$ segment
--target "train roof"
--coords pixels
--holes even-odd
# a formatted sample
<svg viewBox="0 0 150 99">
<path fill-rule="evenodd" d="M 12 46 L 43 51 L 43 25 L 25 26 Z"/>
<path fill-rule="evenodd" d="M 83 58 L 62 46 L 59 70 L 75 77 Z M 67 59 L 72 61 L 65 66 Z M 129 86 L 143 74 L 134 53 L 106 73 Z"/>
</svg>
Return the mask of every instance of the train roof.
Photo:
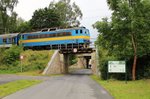
<svg viewBox="0 0 150 99">
<path fill-rule="evenodd" d="M 84 27 L 75 27 L 73 28 L 64 28 L 66 29 L 62 28 L 64 29 L 56 28 L 46 28 L 41 30 L 41 31 L 32 32 L 26 33 L 22 33 L 25 34 L 34 34 L 44 32 L 50 32 L 61 31 L 72 30 L 83 29 L 87 29 Z"/>
<path fill-rule="evenodd" d="M 5 38 L 9 37 L 10 38 L 15 37 L 20 33 L 13 33 L 11 34 L 4 34 L 0 35 L 0 38 Z"/>
</svg>

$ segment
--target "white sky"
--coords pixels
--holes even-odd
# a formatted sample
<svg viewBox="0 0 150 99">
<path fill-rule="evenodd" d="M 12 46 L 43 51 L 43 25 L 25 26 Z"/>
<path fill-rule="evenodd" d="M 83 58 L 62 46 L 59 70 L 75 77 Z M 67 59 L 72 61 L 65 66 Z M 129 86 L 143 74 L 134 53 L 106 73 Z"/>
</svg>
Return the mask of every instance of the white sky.
<svg viewBox="0 0 150 99">
<path fill-rule="evenodd" d="M 82 10 L 83 16 L 81 23 L 81 26 L 84 26 L 90 30 L 91 34 L 91 38 L 96 38 L 98 33 L 97 31 L 92 28 L 92 25 L 97 21 L 101 20 L 101 18 L 105 17 L 109 17 L 111 16 L 111 12 L 108 8 L 106 0 L 71 0 L 73 1 L 77 2 L 76 3 L 80 8 Z M 15 11 L 19 14 L 17 15 L 27 21 L 31 19 L 34 11 L 40 8 L 48 7 L 49 3 L 54 0 L 52 0 L 19 0 L 19 2 L 16 8 L 15 7 Z M 55 1 L 59 1 L 57 0 L 55 0 Z"/>
</svg>

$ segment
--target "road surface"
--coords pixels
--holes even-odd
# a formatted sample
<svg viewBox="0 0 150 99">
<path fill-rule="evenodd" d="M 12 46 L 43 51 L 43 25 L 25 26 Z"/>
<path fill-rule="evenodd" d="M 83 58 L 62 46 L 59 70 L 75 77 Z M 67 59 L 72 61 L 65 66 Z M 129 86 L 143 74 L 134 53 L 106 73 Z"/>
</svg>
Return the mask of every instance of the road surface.
<svg viewBox="0 0 150 99">
<path fill-rule="evenodd" d="M 79 70 L 69 75 L 67 75 L 59 77 L 53 77 L 46 80 L 42 83 L 31 87 L 23 90 L 19 91 L 18 92 L 3 98 L 4 99 L 113 99 L 113 97 L 111 97 L 107 91 L 106 91 L 88 76 L 90 72 L 90 70 Z"/>
</svg>

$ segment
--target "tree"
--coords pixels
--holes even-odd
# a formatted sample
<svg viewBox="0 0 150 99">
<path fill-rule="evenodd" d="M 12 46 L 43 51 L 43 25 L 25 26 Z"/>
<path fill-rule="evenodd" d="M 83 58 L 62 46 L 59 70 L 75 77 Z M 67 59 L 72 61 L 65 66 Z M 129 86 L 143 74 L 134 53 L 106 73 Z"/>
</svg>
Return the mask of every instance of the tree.
<svg viewBox="0 0 150 99">
<path fill-rule="evenodd" d="M 60 22 L 60 18 L 58 14 L 56 13 L 54 9 L 44 8 L 45 9 L 40 9 L 35 11 L 33 16 L 32 17 L 31 21 L 30 19 L 31 27 L 34 29 L 39 29 L 53 27 L 59 27 L 61 25 Z"/>
<path fill-rule="evenodd" d="M 18 13 L 14 12 L 11 14 L 12 15 L 8 17 L 8 32 L 11 33 L 15 32 L 17 27 L 17 22 L 16 24 L 17 20 L 17 14 Z"/>
<path fill-rule="evenodd" d="M 106 19 L 102 19 L 104 20 L 100 22 L 98 22 L 94 25 L 98 30 L 101 34 L 99 36 L 100 40 L 104 40 L 102 41 L 101 41 L 100 45 L 106 48 L 110 49 L 109 52 L 114 54 L 118 57 L 122 59 L 128 58 L 132 58 L 133 57 L 132 76 L 132 80 L 135 80 L 136 78 L 136 72 L 137 58 L 139 57 L 147 54 L 150 53 L 150 44 L 149 46 L 150 41 L 148 39 L 150 36 L 149 27 L 150 23 L 148 15 L 149 17 L 150 13 L 150 1 L 148 0 L 133 0 L 135 1 L 129 0 L 107 0 L 110 8 L 113 12 L 112 13 L 111 21 L 110 22 Z"/>
<path fill-rule="evenodd" d="M 61 0 L 58 2 L 54 2 L 54 1 L 50 3 L 49 8 L 51 9 L 55 9 L 55 11 L 59 14 L 62 24 L 64 27 L 73 26 L 79 26 L 80 24 L 79 18 L 80 19 L 82 19 L 83 14 L 82 13 L 79 7 L 77 7 L 79 6 L 75 4 L 75 1 L 72 5 L 71 2 L 71 0 Z"/>
<path fill-rule="evenodd" d="M 0 34 L 2 34 L 3 30 L 3 25 L 1 13 L 0 11 Z"/>
<path fill-rule="evenodd" d="M 10 16 L 11 15 L 13 11 L 15 6 L 17 5 L 18 1 L 19 0 L 0 0 L 0 13 L 1 17 L 0 17 L 2 21 L 2 26 L 4 31 L 7 32 L 8 30 L 7 31 L 8 27 L 8 19 L 9 17 L 8 12 L 10 12 Z"/>
<path fill-rule="evenodd" d="M 22 21 L 24 22 L 19 23 L 19 25 L 18 25 L 16 30 L 14 31 L 17 32 L 23 33 L 26 32 L 31 32 L 32 28 L 30 25 L 30 22 L 26 22 Z"/>
</svg>

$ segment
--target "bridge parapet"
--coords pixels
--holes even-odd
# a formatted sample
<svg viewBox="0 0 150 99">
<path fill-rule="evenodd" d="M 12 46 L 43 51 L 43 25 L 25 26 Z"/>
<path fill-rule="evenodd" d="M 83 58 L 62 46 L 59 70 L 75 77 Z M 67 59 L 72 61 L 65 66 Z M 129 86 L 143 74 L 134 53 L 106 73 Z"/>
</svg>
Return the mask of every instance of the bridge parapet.
<svg viewBox="0 0 150 99">
<path fill-rule="evenodd" d="M 76 48 L 72 49 L 61 49 L 58 51 L 62 54 L 78 54 L 91 53 L 94 51 L 93 48 L 81 48 L 79 49 Z"/>
</svg>

